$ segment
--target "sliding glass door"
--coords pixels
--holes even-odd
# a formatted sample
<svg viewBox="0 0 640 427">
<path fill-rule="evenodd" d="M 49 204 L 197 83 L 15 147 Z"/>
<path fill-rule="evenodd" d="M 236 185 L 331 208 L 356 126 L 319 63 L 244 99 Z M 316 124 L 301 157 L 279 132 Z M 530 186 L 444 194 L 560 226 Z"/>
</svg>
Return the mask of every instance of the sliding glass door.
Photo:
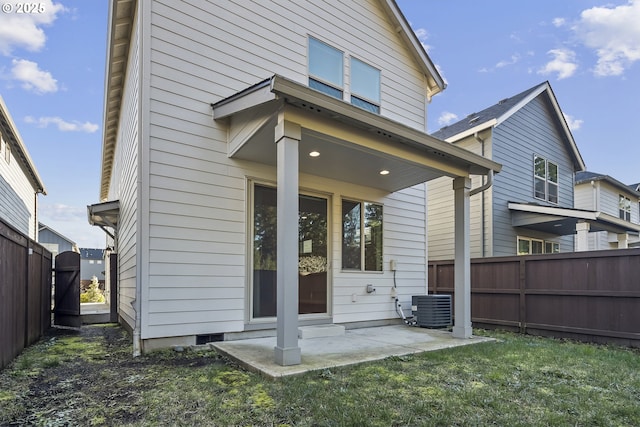
<svg viewBox="0 0 640 427">
<path fill-rule="evenodd" d="M 298 224 L 299 238 L 299 314 L 327 313 L 327 283 L 328 229 L 327 198 L 300 195 Z M 255 184 L 254 189 L 253 240 L 252 318 L 276 317 L 276 309 L 277 223 L 277 189 Z"/>
</svg>

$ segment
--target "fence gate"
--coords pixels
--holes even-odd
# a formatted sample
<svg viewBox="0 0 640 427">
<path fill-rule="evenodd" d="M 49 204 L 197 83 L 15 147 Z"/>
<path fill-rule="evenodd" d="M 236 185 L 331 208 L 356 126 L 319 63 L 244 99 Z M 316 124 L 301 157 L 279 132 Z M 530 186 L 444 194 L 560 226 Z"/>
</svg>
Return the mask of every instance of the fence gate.
<svg viewBox="0 0 640 427">
<path fill-rule="evenodd" d="M 75 252 L 68 251 L 59 254 L 55 260 L 55 294 L 54 317 L 54 324 L 60 326 L 81 327 L 80 306 L 80 254 Z"/>
</svg>

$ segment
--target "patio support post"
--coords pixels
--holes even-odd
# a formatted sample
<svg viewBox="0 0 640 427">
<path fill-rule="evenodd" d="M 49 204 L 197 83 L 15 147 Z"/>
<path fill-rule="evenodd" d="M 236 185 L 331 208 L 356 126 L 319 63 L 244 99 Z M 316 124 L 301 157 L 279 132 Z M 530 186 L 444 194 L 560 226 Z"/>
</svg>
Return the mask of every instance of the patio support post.
<svg viewBox="0 0 640 427">
<path fill-rule="evenodd" d="M 455 216 L 455 238 L 454 281 L 455 300 L 454 313 L 455 320 L 452 335 L 455 338 L 471 338 L 472 334 L 471 317 L 471 296 L 470 273 L 470 196 L 471 180 L 467 177 L 458 177 L 453 180 Z"/>
<path fill-rule="evenodd" d="M 575 251 L 587 251 L 589 248 L 588 239 L 588 235 L 590 228 L 590 224 L 587 222 L 578 222 L 576 225 L 576 231 L 577 235 L 576 242 L 576 246 Z"/>
<path fill-rule="evenodd" d="M 618 249 L 628 249 L 628 234 L 626 233 L 618 233 L 617 236 L 618 245 Z"/>
<path fill-rule="evenodd" d="M 299 169 L 299 142 L 301 138 L 301 125 L 283 120 L 285 114 L 281 112 L 275 130 L 275 140 L 277 144 L 277 344 L 275 348 L 275 362 L 282 366 L 301 364 L 301 350 L 298 344 L 298 259 Z"/>
</svg>

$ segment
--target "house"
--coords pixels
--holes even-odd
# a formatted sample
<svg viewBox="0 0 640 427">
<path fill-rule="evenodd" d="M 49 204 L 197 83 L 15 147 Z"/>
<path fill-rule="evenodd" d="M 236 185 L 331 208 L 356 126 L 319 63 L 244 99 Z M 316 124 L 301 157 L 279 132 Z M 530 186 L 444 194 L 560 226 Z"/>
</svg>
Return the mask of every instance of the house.
<svg viewBox="0 0 640 427">
<path fill-rule="evenodd" d="M 105 281 L 105 266 L 104 262 L 105 256 L 105 249 L 87 248 L 79 248 L 80 256 L 80 275 L 81 287 L 84 289 L 91 281 L 94 276 L 98 279 L 101 289 L 104 289 Z"/>
<path fill-rule="evenodd" d="M 298 326 L 323 325 L 358 326 L 397 321 L 396 300 L 409 305 L 411 295 L 427 293 L 426 182 L 443 175 L 454 178 L 458 204 L 447 213 L 458 218 L 457 285 L 454 336 L 467 337 L 471 335 L 467 231 L 470 176 L 500 171 L 500 164 L 425 134 L 427 106 L 433 96 L 444 89 L 444 82 L 393 0 L 368 0 L 360 2 L 233 2 L 224 0 L 180 4 L 179 9 L 164 1 L 111 0 L 110 9 L 100 202 L 88 207 L 89 222 L 106 230 L 117 254 L 119 321 L 133 333 L 134 354 L 165 346 L 269 334 L 276 335 L 275 361 L 284 365 L 301 363 Z"/>
<path fill-rule="evenodd" d="M 46 195 L 46 191 L 43 183 L 2 97 L 0 95 L 0 219 L 32 239 L 37 241 L 38 235 L 38 223 L 37 216 L 38 194 Z"/>
<path fill-rule="evenodd" d="M 475 113 L 470 114 L 462 120 L 435 132 L 433 136 L 487 157 L 503 165 L 502 172 L 493 178 L 493 185 L 486 190 L 471 197 L 471 257 L 509 256 L 519 254 L 553 253 L 573 251 L 577 223 L 581 220 L 579 213 L 574 211 L 574 174 L 586 168 L 549 82 L 543 82 L 514 96 L 503 99 L 494 105 Z M 452 235 L 454 225 L 445 208 L 454 204 L 450 178 L 440 178 L 429 183 L 428 210 L 428 236 L 430 260 L 452 259 L 454 254 Z M 481 185 L 481 178 L 476 176 L 473 186 Z"/>
<path fill-rule="evenodd" d="M 40 222 L 38 224 L 38 242 L 46 248 L 52 253 L 53 259 L 60 253 L 68 251 L 79 252 L 77 245 L 74 241 L 58 232 L 54 229 Z"/>
<path fill-rule="evenodd" d="M 596 212 L 603 217 L 608 217 L 610 226 L 605 229 L 598 229 L 590 230 L 584 250 L 623 249 L 640 246 L 640 189 L 638 185 L 626 185 L 608 175 L 586 171 L 576 173 L 575 186 L 575 207 Z"/>
</svg>

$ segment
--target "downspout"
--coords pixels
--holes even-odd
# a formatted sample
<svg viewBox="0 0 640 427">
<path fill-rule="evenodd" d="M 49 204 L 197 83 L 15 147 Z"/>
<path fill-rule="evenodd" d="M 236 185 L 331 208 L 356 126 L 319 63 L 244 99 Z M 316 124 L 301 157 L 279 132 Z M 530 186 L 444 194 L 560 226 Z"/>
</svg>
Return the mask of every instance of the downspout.
<svg viewBox="0 0 640 427">
<path fill-rule="evenodd" d="M 485 208 L 485 198 L 483 193 L 481 204 L 481 212 L 482 250 L 482 257 L 486 257 L 486 245 Z M 478 193 L 483 192 L 492 186 L 493 182 L 493 170 L 490 170 L 487 177 L 487 182 L 475 189 L 470 190 L 469 196 L 472 196 Z M 479 137 L 478 132 L 474 132 L 474 138 L 481 144 L 481 154 L 484 158 L 485 154 L 485 140 Z"/>
</svg>

